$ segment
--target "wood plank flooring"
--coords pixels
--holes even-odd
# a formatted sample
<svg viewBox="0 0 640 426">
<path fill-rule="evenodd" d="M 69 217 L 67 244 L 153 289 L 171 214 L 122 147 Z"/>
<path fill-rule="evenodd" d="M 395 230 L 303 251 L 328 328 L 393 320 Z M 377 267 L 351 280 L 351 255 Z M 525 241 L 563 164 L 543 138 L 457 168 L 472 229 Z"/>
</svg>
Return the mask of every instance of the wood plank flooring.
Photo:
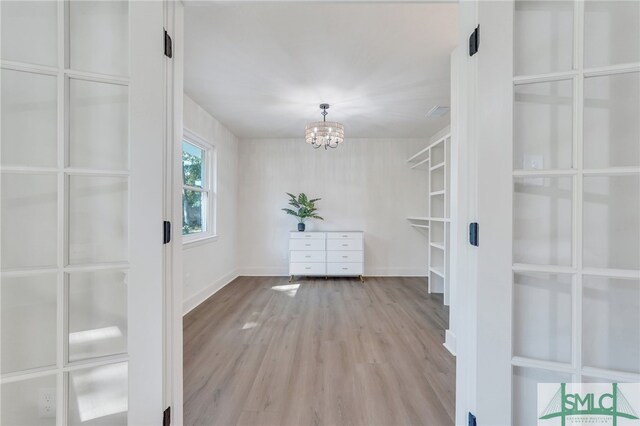
<svg viewBox="0 0 640 426">
<path fill-rule="evenodd" d="M 453 424 L 455 393 L 455 360 L 442 345 L 449 315 L 440 295 L 427 295 L 425 278 L 367 278 L 364 284 L 354 279 L 300 279 L 289 283 L 286 277 L 240 277 L 188 314 L 184 320 L 184 417 L 185 425 L 449 425 Z"/>
</svg>

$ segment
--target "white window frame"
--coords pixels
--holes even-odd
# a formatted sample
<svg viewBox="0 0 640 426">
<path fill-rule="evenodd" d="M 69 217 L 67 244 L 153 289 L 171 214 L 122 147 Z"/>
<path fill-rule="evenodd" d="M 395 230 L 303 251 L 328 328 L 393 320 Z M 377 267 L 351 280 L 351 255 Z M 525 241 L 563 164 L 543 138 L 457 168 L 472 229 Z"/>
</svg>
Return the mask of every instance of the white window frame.
<svg viewBox="0 0 640 426">
<path fill-rule="evenodd" d="M 206 200 L 205 207 L 205 213 L 203 219 L 203 232 L 186 235 L 182 235 L 183 245 L 193 245 L 210 241 L 214 241 L 218 239 L 217 230 L 217 158 L 215 145 L 212 144 L 205 139 L 189 129 L 185 128 L 181 142 L 181 152 L 182 150 L 182 143 L 186 142 L 199 148 L 203 151 L 203 166 L 202 175 L 203 188 L 198 188 L 185 186 L 183 180 L 180 190 L 188 189 L 203 192 Z"/>
</svg>

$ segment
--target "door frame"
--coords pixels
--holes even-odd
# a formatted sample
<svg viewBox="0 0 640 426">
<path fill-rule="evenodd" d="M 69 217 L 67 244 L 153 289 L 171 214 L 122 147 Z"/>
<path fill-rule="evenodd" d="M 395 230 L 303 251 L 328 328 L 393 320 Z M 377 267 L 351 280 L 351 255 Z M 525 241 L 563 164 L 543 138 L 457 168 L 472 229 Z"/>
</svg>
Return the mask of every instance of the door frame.
<svg viewBox="0 0 640 426">
<path fill-rule="evenodd" d="M 163 191 L 160 183 L 163 178 L 163 151 L 157 143 L 164 139 L 165 129 L 157 124 L 164 122 L 163 90 L 164 82 L 161 32 L 163 17 L 163 7 L 159 2 L 129 2 L 131 47 L 130 54 L 131 80 L 130 93 L 130 117 L 135 117 L 130 122 L 131 152 L 131 173 L 130 210 L 136 213 L 131 223 L 130 254 L 131 263 L 130 282 L 137 284 L 129 287 L 129 398 L 136 403 L 129 405 L 128 424 L 147 425 L 157 424 L 161 417 L 165 381 L 163 377 L 163 331 L 164 305 L 162 258 L 163 251 L 160 229 L 162 221 Z"/>
<path fill-rule="evenodd" d="M 182 1 L 164 0 L 164 27 L 172 41 L 172 58 L 164 57 L 165 81 L 166 87 L 165 98 L 166 128 L 164 142 L 164 216 L 171 224 L 171 241 L 164 246 L 164 358 L 164 409 L 170 406 L 170 424 L 183 425 L 183 301 L 182 216 L 182 154 L 181 143 L 183 132 L 183 42 L 184 5 Z"/>
<path fill-rule="evenodd" d="M 511 338 L 512 272 L 512 174 L 513 150 L 512 146 L 513 72 L 513 15 L 514 3 L 510 1 L 478 1 L 478 20 L 481 24 L 481 48 L 477 55 L 476 153 L 477 159 L 477 213 L 480 230 L 477 265 L 477 289 L 476 293 L 477 321 L 476 352 L 477 365 L 483 367 L 477 369 L 477 415 L 483 424 L 510 424 L 512 420 L 511 411 Z"/>
<path fill-rule="evenodd" d="M 512 53 L 513 3 L 508 1 L 492 1 L 470 0 L 459 2 L 459 46 L 462 50 L 459 57 L 458 133 L 460 174 L 458 192 L 458 265 L 456 272 L 458 289 L 454 322 L 457 340 L 456 403 L 456 424 L 467 424 L 468 414 L 474 414 L 480 424 L 511 424 L 511 247 L 512 235 L 511 216 L 502 206 L 512 206 L 512 92 Z M 474 56 L 469 56 L 468 43 L 469 35 L 480 24 L 480 49 Z M 479 223 L 479 245 L 475 248 L 468 243 L 468 227 L 471 222 Z"/>
</svg>

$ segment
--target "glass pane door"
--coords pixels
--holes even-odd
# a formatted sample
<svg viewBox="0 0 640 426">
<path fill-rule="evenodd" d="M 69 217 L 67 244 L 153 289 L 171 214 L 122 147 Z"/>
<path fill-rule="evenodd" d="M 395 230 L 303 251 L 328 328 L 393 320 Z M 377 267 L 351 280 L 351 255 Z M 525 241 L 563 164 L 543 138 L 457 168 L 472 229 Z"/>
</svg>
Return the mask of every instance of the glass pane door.
<svg viewBox="0 0 640 426">
<path fill-rule="evenodd" d="M 2 319 L 2 411 L 0 423 L 9 425 L 46 424 L 127 424 L 128 402 L 128 297 L 130 198 L 129 131 L 129 5 L 127 1 L 38 2 L 4 1 L 0 3 L 2 19 L 2 162 L 1 203 L 2 251 L 1 311 Z"/>
<path fill-rule="evenodd" d="M 640 382 L 640 237 L 640 69 L 638 44 L 640 27 L 640 2 L 611 1 L 539 2 L 515 1 L 514 17 L 513 181 L 513 204 L 512 409 L 513 425 L 537 424 L 536 399 L 537 384 L 546 382 Z"/>
</svg>

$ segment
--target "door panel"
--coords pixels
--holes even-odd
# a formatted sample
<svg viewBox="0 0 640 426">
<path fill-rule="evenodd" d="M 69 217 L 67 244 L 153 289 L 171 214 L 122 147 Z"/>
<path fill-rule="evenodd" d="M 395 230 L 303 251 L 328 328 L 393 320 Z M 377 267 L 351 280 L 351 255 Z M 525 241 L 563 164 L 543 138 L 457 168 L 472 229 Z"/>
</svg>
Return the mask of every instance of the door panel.
<svg viewBox="0 0 640 426">
<path fill-rule="evenodd" d="M 533 368 L 513 367 L 513 400 L 512 404 L 513 414 L 513 425 L 536 425 L 538 416 L 537 411 L 537 387 L 538 383 L 571 382 L 571 375 L 569 374 Z"/>
<path fill-rule="evenodd" d="M 4 69 L 1 71 L 2 83 L 2 117 L 2 165 L 13 166 L 55 167 L 57 159 L 57 80 L 55 76 L 43 74 L 23 72 Z"/>
<path fill-rule="evenodd" d="M 1 307 L 2 333 L 2 374 L 37 368 L 56 366 L 57 299 L 56 273 L 46 273 L 25 276 L 7 277 L 2 278 L 2 303 Z"/>
<path fill-rule="evenodd" d="M 3 60 L 7 60 L 39 65 L 56 66 L 58 61 L 58 5 L 53 1 L 3 1 L 1 17 L 2 38 L 1 53 Z"/>
<path fill-rule="evenodd" d="M 129 169 L 128 158 L 128 91 L 126 85 L 90 81 L 70 78 L 69 83 L 70 112 L 69 165 L 76 168 L 87 168 L 125 171 Z"/>
<path fill-rule="evenodd" d="M 128 260 L 128 181 L 126 177 L 69 175 L 69 203 L 68 211 L 69 223 L 68 252 L 68 261 L 70 265 L 107 262 L 122 262 Z"/>
<path fill-rule="evenodd" d="M 57 205 L 59 192 L 55 175 L 35 173 L 2 173 L 1 194 L 2 216 L 2 269 L 38 268 L 56 266 L 58 249 L 56 242 L 58 233 L 58 209 Z"/>
<path fill-rule="evenodd" d="M 640 130 L 637 117 L 640 97 L 640 59 L 638 48 L 640 15 L 637 2 L 566 1 L 477 2 L 482 36 L 479 52 L 473 57 L 477 64 L 477 130 L 472 134 L 478 147 L 477 163 L 478 219 L 480 226 L 477 273 L 477 415 L 487 424 L 537 424 L 537 383 L 548 382 L 578 382 L 582 380 L 624 382 L 639 382 L 640 334 L 637 328 L 640 293 Z M 510 399 L 507 409 L 502 402 Z"/>
<path fill-rule="evenodd" d="M 68 343 L 68 353 L 69 361 L 74 361 L 94 358 L 102 356 L 127 353 L 127 270 L 106 270 L 104 271 L 80 272 L 69 273 L 67 278 L 69 298 L 68 328 L 69 332 Z"/>
<path fill-rule="evenodd" d="M 631 63 L 640 61 L 640 28 L 638 24 L 638 16 L 640 16 L 640 4 L 636 1 L 602 1 L 590 0 L 585 3 L 584 26 L 585 30 L 584 53 L 584 67 L 596 67 Z"/>
<path fill-rule="evenodd" d="M 518 48 L 514 50 L 514 69 L 515 75 L 523 75 L 538 74 L 570 70 L 572 65 L 573 36 L 572 27 L 574 18 L 573 13 L 573 5 L 571 1 L 544 1 L 533 0 L 529 1 L 515 1 L 514 23 L 513 30 L 515 43 Z M 537 52 L 533 56 L 531 52 Z M 537 34 L 533 38 L 532 34 Z"/>
<path fill-rule="evenodd" d="M 640 73 L 635 72 L 584 78 L 584 168 L 598 168 L 620 166 L 640 166 L 640 120 L 636 120 L 640 115 Z"/>
<path fill-rule="evenodd" d="M 584 193 L 583 198 L 583 267 L 640 270 L 640 224 L 638 220 L 640 216 L 640 175 L 631 176 L 585 176 L 583 182 Z"/>
<path fill-rule="evenodd" d="M 73 1 L 69 3 L 69 25 L 70 29 L 69 46 L 69 63 L 71 68 L 76 70 L 120 76 L 129 76 L 129 6 L 128 1 Z"/>
<path fill-rule="evenodd" d="M 569 80 L 535 83 L 519 85 L 514 88 L 514 169 L 522 169 L 526 170 L 570 168 L 572 163 L 572 145 L 573 137 L 572 114 L 572 105 L 573 83 Z"/>
<path fill-rule="evenodd" d="M 637 326 L 640 322 L 640 280 L 626 279 L 618 279 L 607 277 L 583 276 L 583 310 L 589 314 L 583 316 L 582 328 L 584 332 L 583 345 L 583 360 L 585 366 L 610 370 L 625 371 L 640 374 L 640 331 Z M 629 333 L 615 332 L 631 328 Z"/>
<path fill-rule="evenodd" d="M 572 260 L 572 213 L 573 181 L 571 177 L 565 177 L 547 178 L 543 177 L 531 178 L 518 178 L 514 178 L 513 213 L 513 231 L 514 245 L 513 249 L 514 263 L 565 265 L 570 265 Z"/>
<path fill-rule="evenodd" d="M 163 412 L 163 313 L 162 246 L 164 101 L 163 2 L 92 1 L 0 2 L 2 19 L 2 152 L 1 177 L 2 277 L 0 293 L 2 304 L 1 424 L 70 424 L 135 425 L 157 424 Z"/>
<path fill-rule="evenodd" d="M 127 424 L 128 396 L 127 387 L 128 363 L 122 362 L 71 371 L 68 378 L 68 396 L 69 400 L 68 421 L 69 425 L 114 425 Z"/>
<path fill-rule="evenodd" d="M 547 274 L 524 272 L 515 274 L 514 279 L 513 302 L 513 349 L 514 355 L 533 359 L 567 363 L 571 362 L 572 346 L 572 276 L 568 274 Z"/>
<path fill-rule="evenodd" d="M 55 401 L 59 399 L 60 394 L 57 388 L 56 374 L 43 376 L 2 384 L 1 402 L 2 404 L 2 424 L 20 426 L 29 426 L 33 425 L 44 426 L 60 424 L 56 422 L 56 411 L 33 409 L 39 405 L 41 398 L 49 395 Z"/>
</svg>

